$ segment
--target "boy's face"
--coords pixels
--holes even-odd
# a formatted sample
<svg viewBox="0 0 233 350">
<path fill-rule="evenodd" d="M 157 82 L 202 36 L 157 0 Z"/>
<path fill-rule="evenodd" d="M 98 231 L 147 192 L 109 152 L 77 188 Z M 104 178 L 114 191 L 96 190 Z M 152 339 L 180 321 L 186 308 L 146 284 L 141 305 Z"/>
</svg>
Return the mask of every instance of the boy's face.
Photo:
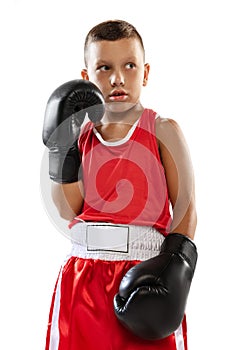
<svg viewBox="0 0 233 350">
<path fill-rule="evenodd" d="M 149 72 L 149 64 L 144 64 L 144 54 L 140 42 L 135 38 L 131 38 L 129 39 L 123 39 L 115 41 L 103 41 L 93 42 L 89 45 L 86 57 L 87 57 L 87 69 L 83 69 L 81 73 L 83 79 L 89 80 L 98 86 L 102 92 L 107 106 L 111 106 L 111 110 L 127 104 L 132 106 L 139 103 L 142 86 L 146 86 Z"/>
</svg>

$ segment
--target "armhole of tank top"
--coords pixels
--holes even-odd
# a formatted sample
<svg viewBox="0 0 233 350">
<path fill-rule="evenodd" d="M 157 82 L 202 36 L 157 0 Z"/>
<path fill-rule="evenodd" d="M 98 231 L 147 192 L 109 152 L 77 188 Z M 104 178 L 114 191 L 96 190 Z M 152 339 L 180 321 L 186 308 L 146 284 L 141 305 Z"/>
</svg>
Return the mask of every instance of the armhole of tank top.
<svg viewBox="0 0 233 350">
<path fill-rule="evenodd" d="M 162 160 L 159 147 L 159 142 L 156 135 L 156 123 L 157 119 L 161 118 L 161 116 L 156 112 L 155 111 L 154 122 L 154 130 L 155 140 L 157 151 L 157 155 L 158 153 L 159 160 L 162 166 L 163 166 Z"/>
<path fill-rule="evenodd" d="M 93 128 L 93 123 L 91 122 L 87 122 L 82 128 L 81 126 L 80 134 L 78 139 L 77 144 L 81 152 L 82 148 L 83 139 L 86 133 Z"/>
</svg>

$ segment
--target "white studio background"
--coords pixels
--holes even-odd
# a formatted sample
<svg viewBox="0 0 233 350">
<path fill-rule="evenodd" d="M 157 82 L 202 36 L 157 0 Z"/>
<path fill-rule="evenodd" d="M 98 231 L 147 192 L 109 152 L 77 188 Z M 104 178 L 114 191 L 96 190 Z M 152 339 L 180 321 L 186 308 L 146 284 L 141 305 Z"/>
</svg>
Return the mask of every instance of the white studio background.
<svg viewBox="0 0 233 350">
<path fill-rule="evenodd" d="M 118 18 L 127 20 L 136 26 L 144 40 L 147 58 L 151 65 L 150 81 L 143 95 L 144 105 L 155 109 L 161 116 L 174 118 L 183 129 L 191 151 L 196 177 L 197 206 L 199 221 L 195 240 L 199 251 L 199 259 L 187 309 L 189 338 L 189 350 L 206 349 L 230 349 L 232 324 L 228 320 L 233 311 L 232 302 L 231 259 L 232 233 L 232 166 L 232 127 L 231 120 L 233 116 L 232 95 L 233 67 L 232 35 L 233 29 L 231 1 L 183 0 L 171 1 L 127 1 L 114 3 L 104 0 L 87 2 L 75 0 L 37 0 L 8 0 L 0 4 L 1 64 L 0 68 L 1 88 L 1 241 L 0 247 L 1 271 L 0 311 L 1 325 L 0 348 L 6 350 L 20 349 L 29 350 L 40 350 L 44 348 L 49 309 L 54 286 L 60 266 L 70 247 L 69 243 L 46 212 L 41 196 L 40 181 L 41 165 L 45 152 L 41 137 L 45 106 L 48 98 L 56 87 L 69 80 L 80 78 L 80 71 L 83 66 L 83 44 L 86 33 L 94 25 L 104 20 Z"/>
</svg>

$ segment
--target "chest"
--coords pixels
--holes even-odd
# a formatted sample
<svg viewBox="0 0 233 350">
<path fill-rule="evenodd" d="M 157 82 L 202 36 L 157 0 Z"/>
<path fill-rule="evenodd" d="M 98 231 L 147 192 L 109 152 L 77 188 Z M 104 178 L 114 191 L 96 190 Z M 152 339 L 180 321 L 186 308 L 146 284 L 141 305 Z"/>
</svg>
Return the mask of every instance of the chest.
<svg viewBox="0 0 233 350">
<path fill-rule="evenodd" d="M 103 125 L 96 127 L 96 128 L 99 134 L 100 134 L 104 141 L 109 142 L 115 142 L 121 140 L 127 136 L 130 131 L 132 127 L 132 125 L 131 124 L 123 123 L 111 123 Z"/>
</svg>

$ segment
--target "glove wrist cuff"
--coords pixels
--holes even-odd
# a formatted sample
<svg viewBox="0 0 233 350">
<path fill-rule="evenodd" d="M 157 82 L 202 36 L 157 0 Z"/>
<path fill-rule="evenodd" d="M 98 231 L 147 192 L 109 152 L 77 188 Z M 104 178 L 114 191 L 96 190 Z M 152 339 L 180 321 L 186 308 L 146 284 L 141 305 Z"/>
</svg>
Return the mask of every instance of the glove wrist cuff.
<svg viewBox="0 0 233 350">
<path fill-rule="evenodd" d="M 194 273 L 197 260 L 197 250 L 195 245 L 191 239 L 186 236 L 182 234 L 176 233 L 170 233 L 165 239 L 161 247 L 161 252 L 168 253 L 177 254 L 179 255 L 188 262 Z"/>
<path fill-rule="evenodd" d="M 72 147 L 67 153 L 61 150 L 51 150 L 49 153 L 49 171 L 50 179 L 56 182 L 63 184 L 68 183 L 72 183 L 78 181 L 81 177 L 81 173 L 79 169 L 81 164 L 80 156 L 78 150 Z"/>
</svg>

